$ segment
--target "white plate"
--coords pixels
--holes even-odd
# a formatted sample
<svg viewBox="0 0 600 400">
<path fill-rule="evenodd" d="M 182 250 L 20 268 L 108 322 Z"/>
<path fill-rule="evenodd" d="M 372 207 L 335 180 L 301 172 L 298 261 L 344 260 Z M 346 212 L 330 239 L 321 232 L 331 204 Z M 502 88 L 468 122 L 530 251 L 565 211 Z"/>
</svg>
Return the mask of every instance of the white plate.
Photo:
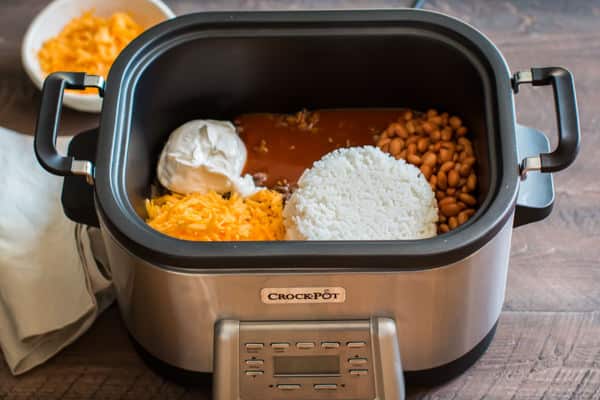
<svg viewBox="0 0 600 400">
<path fill-rule="evenodd" d="M 21 53 L 22 63 L 26 72 L 37 87 L 41 90 L 45 76 L 41 69 L 38 59 L 37 54 L 44 42 L 57 35 L 69 21 L 92 8 L 97 16 L 107 17 L 118 11 L 128 12 L 136 22 L 146 29 L 163 21 L 176 16 L 164 3 L 158 0 L 55 0 L 40 12 L 31 23 L 26 33 L 22 44 Z M 102 98 L 93 94 L 82 94 L 66 92 L 63 101 L 66 106 L 82 111 L 100 113 L 102 105 Z M 84 71 L 70 71 L 74 72 L 86 72 Z"/>
</svg>

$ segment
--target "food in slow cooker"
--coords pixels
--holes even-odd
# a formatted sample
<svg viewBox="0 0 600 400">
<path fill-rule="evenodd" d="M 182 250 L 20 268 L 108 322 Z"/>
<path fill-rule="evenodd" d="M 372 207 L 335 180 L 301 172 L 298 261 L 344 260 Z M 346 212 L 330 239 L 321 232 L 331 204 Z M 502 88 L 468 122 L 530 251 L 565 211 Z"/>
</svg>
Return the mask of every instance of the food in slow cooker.
<svg viewBox="0 0 600 400">
<path fill-rule="evenodd" d="M 298 182 L 298 188 L 286 204 L 283 212 L 286 229 L 286 239 L 295 240 L 400 240 L 429 238 L 436 235 L 436 224 L 438 217 L 437 205 L 433 191 L 425 178 L 418 168 L 400 159 L 396 159 L 372 146 L 341 148 L 328 154 L 303 173 Z"/>
<path fill-rule="evenodd" d="M 157 198 L 146 200 L 146 208 L 148 215 L 147 223 L 153 228 L 169 236 L 185 240 L 198 241 L 236 241 L 259 240 L 282 240 L 284 236 L 284 228 L 282 215 L 283 203 L 282 195 L 278 192 L 264 189 L 244 198 L 235 192 L 225 195 L 211 191 L 205 194 L 195 193 L 184 195 L 174 193 L 161 196 Z"/>
<path fill-rule="evenodd" d="M 425 113 L 407 109 L 335 109 L 310 111 L 304 110 L 294 114 L 243 114 L 235 119 L 235 127 L 228 121 L 200 120 L 190 121 L 173 132 L 161 154 L 157 171 L 159 180 L 172 194 L 150 200 L 147 204 L 150 225 L 166 234 L 188 240 L 278 240 L 284 238 L 302 240 L 349 240 L 420 239 L 448 232 L 465 223 L 476 212 L 477 166 L 474 149 L 460 118 L 431 109 Z M 274 207 L 271 217 L 285 222 L 286 234 L 271 233 L 273 225 L 268 218 L 263 228 L 272 234 L 249 234 L 244 218 L 226 218 L 228 225 L 213 216 L 226 204 L 235 209 L 263 187 L 277 194 L 285 209 Z M 225 203 L 201 201 L 197 194 L 221 197 Z M 184 207 L 197 207 L 187 214 Z M 374 144 L 378 147 L 359 147 Z"/>
<path fill-rule="evenodd" d="M 182 125 L 171 133 L 168 140 L 161 153 L 157 168 L 158 179 L 163 186 L 172 191 L 183 194 L 192 193 L 206 193 L 213 191 L 220 193 L 236 192 L 245 197 L 254 193 L 258 190 L 251 175 L 241 176 L 247 157 L 247 152 L 245 144 L 239 137 L 233 124 L 227 121 L 207 120 L 193 120 Z"/>
<path fill-rule="evenodd" d="M 58 71 L 79 71 L 102 76 L 106 79 L 109 70 L 120 52 L 136 37 L 144 30 L 130 15 L 124 12 L 117 12 L 106 18 L 99 17 L 91 10 L 84 13 L 79 17 L 72 20 L 63 28 L 59 34 L 44 43 L 38 53 L 38 58 L 42 72 L 46 74 Z M 95 89 L 86 89 L 86 93 L 94 93 Z"/>
</svg>

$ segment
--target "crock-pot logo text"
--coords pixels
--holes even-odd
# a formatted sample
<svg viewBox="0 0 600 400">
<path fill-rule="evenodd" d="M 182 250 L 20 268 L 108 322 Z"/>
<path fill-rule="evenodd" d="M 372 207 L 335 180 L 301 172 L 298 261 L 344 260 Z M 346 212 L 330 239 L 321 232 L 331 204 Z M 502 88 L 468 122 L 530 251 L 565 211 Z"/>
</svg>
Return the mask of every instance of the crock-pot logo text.
<svg viewBox="0 0 600 400">
<path fill-rule="evenodd" d="M 346 292 L 344 288 L 340 287 L 299 287 L 295 288 L 263 288 L 261 291 L 261 299 L 264 304 L 295 304 L 318 303 L 341 303 L 345 302 L 346 296 Z"/>
</svg>

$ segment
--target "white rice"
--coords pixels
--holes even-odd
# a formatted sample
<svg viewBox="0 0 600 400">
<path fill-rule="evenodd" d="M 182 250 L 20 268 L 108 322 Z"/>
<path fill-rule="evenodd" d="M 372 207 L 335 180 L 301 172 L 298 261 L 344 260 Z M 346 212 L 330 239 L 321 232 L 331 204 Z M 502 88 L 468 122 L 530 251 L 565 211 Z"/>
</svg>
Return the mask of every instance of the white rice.
<svg viewBox="0 0 600 400">
<path fill-rule="evenodd" d="M 283 212 L 286 229 L 286 240 L 401 240 L 429 238 L 437 235 L 436 223 L 438 219 L 437 201 L 429 184 L 418 168 L 401 160 L 397 160 L 374 146 L 341 148 L 326 155 L 303 173 L 298 183 L 298 188 L 286 204 Z"/>
</svg>

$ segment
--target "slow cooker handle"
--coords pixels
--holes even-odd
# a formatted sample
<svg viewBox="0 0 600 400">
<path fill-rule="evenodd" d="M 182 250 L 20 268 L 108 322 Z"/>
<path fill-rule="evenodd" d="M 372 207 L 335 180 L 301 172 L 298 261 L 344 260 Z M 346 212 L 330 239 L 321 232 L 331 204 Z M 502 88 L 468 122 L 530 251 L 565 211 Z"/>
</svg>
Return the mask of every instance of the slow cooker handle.
<svg viewBox="0 0 600 400">
<path fill-rule="evenodd" d="M 522 180 L 519 185 L 519 189 L 515 212 L 514 223 L 514 227 L 516 227 L 542 220 L 548 216 L 551 212 L 554 204 L 555 196 L 553 178 L 552 174 L 537 172 L 531 172 L 526 180 Z M 519 159 L 524 159 L 551 151 L 550 143 L 545 134 L 533 128 L 517 124 L 517 133 L 516 137 L 517 153 Z"/>
<path fill-rule="evenodd" d="M 519 84 L 530 83 L 534 86 L 553 85 L 557 117 L 558 133 L 559 139 L 557 148 L 553 152 L 541 154 L 523 159 L 521 166 L 521 178 L 525 179 L 529 171 L 554 172 L 567 168 L 575 159 L 579 151 L 580 135 L 578 112 L 573 75 L 567 70 L 560 67 L 544 67 L 540 68 L 532 68 L 528 71 L 520 71 L 513 75 L 512 84 L 514 92 L 518 94 Z"/>
<path fill-rule="evenodd" d="M 104 79 L 100 76 L 74 72 L 56 72 L 49 75 L 44 82 L 40 110 L 35 131 L 34 148 L 36 156 L 40 164 L 50 173 L 61 176 L 78 175 L 84 175 L 89 184 L 93 184 L 93 165 L 91 161 L 78 160 L 73 157 L 66 157 L 59 154 L 56 148 L 56 142 L 62 106 L 64 89 L 77 89 L 82 90 L 88 87 L 97 87 L 102 97 L 104 93 Z"/>
</svg>

